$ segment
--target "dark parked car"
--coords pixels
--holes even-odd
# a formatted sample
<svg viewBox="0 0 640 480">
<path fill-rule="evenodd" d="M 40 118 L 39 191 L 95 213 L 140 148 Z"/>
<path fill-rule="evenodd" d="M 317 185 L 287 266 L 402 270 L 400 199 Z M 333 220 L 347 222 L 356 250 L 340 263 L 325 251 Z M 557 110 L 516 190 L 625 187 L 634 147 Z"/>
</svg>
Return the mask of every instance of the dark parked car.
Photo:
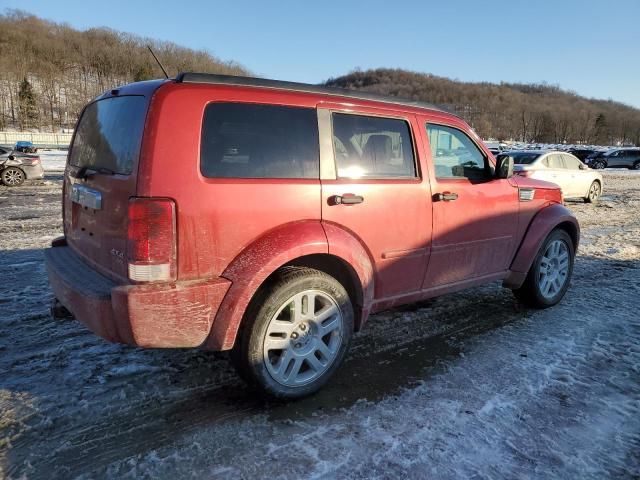
<svg viewBox="0 0 640 480">
<path fill-rule="evenodd" d="M 18 186 L 28 179 L 40 179 L 44 177 L 44 172 L 39 155 L 25 154 L 0 147 L 0 183 L 6 186 Z"/>
<path fill-rule="evenodd" d="M 37 153 L 37 147 L 34 146 L 32 142 L 28 141 L 18 141 L 15 146 L 14 151 L 17 152 L 29 154 L 33 154 Z"/>
<path fill-rule="evenodd" d="M 585 159 L 591 155 L 597 152 L 597 150 L 592 149 L 576 148 L 575 149 L 571 149 L 567 151 L 576 157 L 580 160 L 584 162 Z"/>
<path fill-rule="evenodd" d="M 640 149 L 636 148 L 626 148 L 624 149 L 615 149 L 602 152 L 597 152 L 586 158 L 584 162 L 592 168 L 596 169 L 613 168 L 626 168 L 640 170 Z"/>
</svg>

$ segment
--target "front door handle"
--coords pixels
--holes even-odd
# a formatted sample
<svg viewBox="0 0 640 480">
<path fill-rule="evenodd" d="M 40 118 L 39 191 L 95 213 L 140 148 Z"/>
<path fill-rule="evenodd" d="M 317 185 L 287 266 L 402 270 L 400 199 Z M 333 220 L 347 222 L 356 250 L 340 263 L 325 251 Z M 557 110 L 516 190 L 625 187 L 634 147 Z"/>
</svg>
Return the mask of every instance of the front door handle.
<svg viewBox="0 0 640 480">
<path fill-rule="evenodd" d="M 453 201 L 457 199 L 458 199 L 458 194 L 450 192 L 445 192 L 441 193 L 438 193 L 434 195 L 434 200 L 437 201 Z"/>
<path fill-rule="evenodd" d="M 330 204 L 335 205 L 353 205 L 362 203 L 365 199 L 363 197 L 352 194 L 347 193 L 342 195 L 335 195 L 329 198 Z"/>
</svg>

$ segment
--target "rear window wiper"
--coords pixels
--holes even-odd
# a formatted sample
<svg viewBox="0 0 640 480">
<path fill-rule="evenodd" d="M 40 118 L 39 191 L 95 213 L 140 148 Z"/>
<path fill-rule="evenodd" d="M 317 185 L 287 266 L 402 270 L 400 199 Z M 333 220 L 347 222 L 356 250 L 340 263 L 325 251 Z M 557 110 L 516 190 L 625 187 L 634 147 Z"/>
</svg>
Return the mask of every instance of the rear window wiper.
<svg viewBox="0 0 640 480">
<path fill-rule="evenodd" d="M 114 175 L 116 172 L 108 168 L 104 167 L 100 167 L 96 169 L 92 169 L 92 171 L 91 175 L 98 173 L 100 174 L 109 175 Z"/>
<path fill-rule="evenodd" d="M 116 173 L 112 170 L 105 167 L 100 167 L 96 169 L 90 168 L 87 166 L 83 166 L 78 170 L 74 176 L 78 179 L 85 179 L 90 177 L 96 174 L 113 175 Z"/>
<path fill-rule="evenodd" d="M 86 178 L 87 175 L 86 175 L 88 168 L 88 166 L 82 166 L 73 176 L 78 179 L 82 179 Z"/>
</svg>

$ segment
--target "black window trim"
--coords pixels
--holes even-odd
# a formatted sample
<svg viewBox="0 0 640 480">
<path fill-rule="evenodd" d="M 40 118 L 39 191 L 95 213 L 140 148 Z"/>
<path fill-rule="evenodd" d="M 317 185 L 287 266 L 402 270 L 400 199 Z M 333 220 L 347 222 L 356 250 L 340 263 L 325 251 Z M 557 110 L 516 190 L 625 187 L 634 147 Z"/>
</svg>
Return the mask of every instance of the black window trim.
<svg viewBox="0 0 640 480">
<path fill-rule="evenodd" d="M 385 181 L 389 183 L 418 183 L 422 181 L 422 174 L 418 155 L 417 142 L 410 117 L 405 115 L 395 115 L 390 113 L 366 112 L 351 109 L 347 110 L 342 110 L 338 108 L 329 108 L 330 115 L 331 139 L 336 180 L 343 181 L 348 181 L 354 183 L 366 183 L 370 181 Z M 334 137 L 333 133 L 334 127 L 334 113 L 366 117 L 370 117 L 404 121 L 408 127 L 411 140 L 411 145 L 413 157 L 414 171 L 414 176 L 370 176 L 358 178 L 346 177 L 342 177 L 338 175 L 338 167 L 336 157 Z"/>
<path fill-rule="evenodd" d="M 438 121 L 439 122 L 434 122 L 427 120 L 424 124 L 428 152 L 433 170 L 433 176 L 436 181 L 439 180 L 470 181 L 470 179 L 466 177 L 437 177 L 435 170 L 435 164 L 432 157 L 432 153 L 430 141 L 427 129 L 428 125 L 432 125 L 445 127 L 460 131 L 463 134 L 476 146 L 484 159 L 485 163 L 485 173 L 487 173 L 487 178 L 481 180 L 482 182 L 494 180 L 495 174 L 495 164 L 490 159 L 483 148 L 480 146 L 479 142 L 460 127 Z"/>
<path fill-rule="evenodd" d="M 301 106 L 296 104 L 265 102 L 249 100 L 228 99 L 218 98 L 205 103 L 201 113 L 198 147 L 198 176 L 207 183 L 235 184 L 242 183 L 289 183 L 294 182 L 297 184 L 320 184 L 320 170 L 321 166 L 320 149 L 320 133 L 316 123 L 318 142 L 318 168 L 319 174 L 317 178 L 278 177 L 213 177 L 202 174 L 202 145 L 204 129 L 204 121 L 207 108 L 213 104 L 233 104 L 252 105 L 293 108 L 309 110 L 314 112 L 314 118 L 317 118 L 318 106 Z"/>
</svg>

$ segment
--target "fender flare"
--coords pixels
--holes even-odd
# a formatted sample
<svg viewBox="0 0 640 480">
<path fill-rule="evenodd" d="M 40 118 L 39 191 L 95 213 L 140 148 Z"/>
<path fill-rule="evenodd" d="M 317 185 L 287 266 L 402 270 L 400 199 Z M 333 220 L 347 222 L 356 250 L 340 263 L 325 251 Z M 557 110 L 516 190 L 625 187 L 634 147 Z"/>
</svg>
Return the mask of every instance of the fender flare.
<svg viewBox="0 0 640 480">
<path fill-rule="evenodd" d="M 570 210 L 561 204 L 551 204 L 538 212 L 531 221 L 525 233 L 522 241 L 510 266 L 510 274 L 504 281 L 503 286 L 510 288 L 519 288 L 525 280 L 531 266 L 543 243 L 552 230 L 558 227 L 564 228 L 571 237 L 574 243 L 574 249 L 577 253 L 580 236 L 580 228 L 576 218 Z"/>
<path fill-rule="evenodd" d="M 321 221 L 299 221 L 281 226 L 266 233 L 248 246 L 230 263 L 221 276 L 232 282 L 215 316 L 210 332 L 202 347 L 215 350 L 228 350 L 233 347 L 244 313 L 255 293 L 271 274 L 284 265 L 304 256 L 316 254 L 332 254 L 351 266 L 357 276 L 363 291 L 363 303 L 362 314 L 369 312 L 372 301 L 373 284 L 372 279 L 372 265 L 368 265 L 368 270 L 360 264 L 351 263 L 351 258 L 359 256 L 354 253 L 346 254 L 345 249 L 351 243 L 343 238 L 338 247 L 330 249 L 326 234 Z M 364 250 L 358 241 L 351 237 L 351 242 L 356 242 L 360 250 Z M 367 293 L 371 288 L 371 296 Z"/>
<path fill-rule="evenodd" d="M 360 330 L 366 321 L 372 308 L 374 297 L 374 262 L 369 253 L 365 248 L 362 243 L 355 235 L 336 224 L 327 222 L 323 222 L 324 227 L 328 241 L 329 249 L 329 253 L 342 259 L 353 268 L 359 278 L 362 291 L 360 311 L 355 319 L 356 326 L 356 330 Z"/>
</svg>

